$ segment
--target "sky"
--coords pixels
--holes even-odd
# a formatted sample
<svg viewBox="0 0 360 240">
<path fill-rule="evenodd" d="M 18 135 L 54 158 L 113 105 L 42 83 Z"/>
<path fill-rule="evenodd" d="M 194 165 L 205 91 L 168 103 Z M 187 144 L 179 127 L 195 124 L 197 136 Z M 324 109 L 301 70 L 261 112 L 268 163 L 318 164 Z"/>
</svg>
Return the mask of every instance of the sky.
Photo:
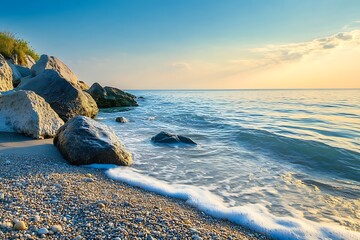
<svg viewBox="0 0 360 240">
<path fill-rule="evenodd" d="M 74 71 L 80 79 L 90 84 L 95 82 L 124 89 L 228 89 L 305 88 L 360 88 L 360 1 L 356 0 L 220 0 L 62 0 L 14 1 L 0 0 L 1 11 L 0 18 L 0 31 L 7 31 L 15 33 L 17 37 L 27 40 L 37 52 L 58 57 Z"/>
</svg>

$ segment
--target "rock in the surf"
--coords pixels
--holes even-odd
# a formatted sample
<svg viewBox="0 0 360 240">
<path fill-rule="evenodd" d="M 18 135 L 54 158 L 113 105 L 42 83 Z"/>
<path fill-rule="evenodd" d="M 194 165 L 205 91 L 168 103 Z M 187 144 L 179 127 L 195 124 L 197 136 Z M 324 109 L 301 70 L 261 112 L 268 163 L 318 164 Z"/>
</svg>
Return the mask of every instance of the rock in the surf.
<svg viewBox="0 0 360 240">
<path fill-rule="evenodd" d="M 151 138 L 151 141 L 155 143 L 162 144 L 178 144 L 180 143 L 192 145 L 197 145 L 193 140 L 187 137 L 180 135 L 173 134 L 166 132 L 163 131 Z"/>
<path fill-rule="evenodd" d="M 14 131 L 37 139 L 50 138 L 55 136 L 57 131 L 64 123 L 59 117 L 58 115 L 42 97 L 31 91 L 10 91 L 10 92 L 0 95 L 0 118 L 4 119 L 4 124 L 8 126 L 8 128 Z"/>
<path fill-rule="evenodd" d="M 132 156 L 125 148 L 113 131 L 106 126 L 90 118 L 82 116 L 78 116 L 71 119 L 60 128 L 54 139 L 54 144 L 60 151 L 64 158 L 68 160 L 71 164 L 78 165 L 84 165 L 96 163 L 109 164 L 113 164 L 127 166 L 132 163 Z"/>
<path fill-rule="evenodd" d="M 124 117 L 117 117 L 116 120 L 116 122 L 123 123 L 127 123 L 128 121 L 128 119 Z"/>
<path fill-rule="evenodd" d="M 134 106 L 138 106 L 137 102 L 136 101 L 136 96 L 133 95 L 129 93 L 127 93 L 119 89 L 111 87 L 104 87 L 104 88 L 98 83 L 94 83 L 87 92 L 94 98 L 99 108 L 121 107 Z"/>
<path fill-rule="evenodd" d="M 68 81 L 60 76 L 59 73 L 53 70 L 48 69 L 43 71 L 38 75 L 32 78 L 22 80 L 18 88 L 24 90 L 29 90 L 33 91 L 45 99 L 64 121 L 66 121 L 71 118 L 78 115 L 82 115 L 94 118 L 98 112 L 98 108 L 93 98 L 87 93 L 83 91 L 77 87 L 73 85 Z"/>
</svg>

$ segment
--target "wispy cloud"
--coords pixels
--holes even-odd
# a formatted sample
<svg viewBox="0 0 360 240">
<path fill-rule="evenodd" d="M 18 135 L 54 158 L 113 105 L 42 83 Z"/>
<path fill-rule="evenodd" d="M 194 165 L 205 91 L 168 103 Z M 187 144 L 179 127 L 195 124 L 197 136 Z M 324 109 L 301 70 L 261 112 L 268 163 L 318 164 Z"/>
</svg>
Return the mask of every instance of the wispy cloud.
<svg viewBox="0 0 360 240">
<path fill-rule="evenodd" d="M 266 66 L 275 64 L 279 64 L 299 60 L 308 55 L 322 53 L 327 51 L 331 51 L 332 49 L 341 47 L 348 46 L 360 45 L 360 30 L 354 30 L 349 32 L 341 32 L 327 37 L 314 39 L 314 40 L 306 42 L 296 43 L 280 45 L 269 45 L 261 48 L 257 48 L 251 49 L 251 53 L 252 52 L 258 55 L 260 59 L 259 66 Z"/>
<path fill-rule="evenodd" d="M 171 64 L 172 67 L 176 69 L 180 69 L 191 70 L 191 65 L 189 63 L 185 62 L 175 62 Z"/>
</svg>

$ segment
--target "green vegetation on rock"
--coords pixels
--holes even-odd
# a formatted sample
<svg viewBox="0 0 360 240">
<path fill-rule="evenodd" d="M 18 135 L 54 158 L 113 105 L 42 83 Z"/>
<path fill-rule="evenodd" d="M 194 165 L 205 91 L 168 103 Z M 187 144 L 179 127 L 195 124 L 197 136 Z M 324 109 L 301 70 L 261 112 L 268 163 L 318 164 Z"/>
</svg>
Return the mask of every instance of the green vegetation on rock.
<svg viewBox="0 0 360 240">
<path fill-rule="evenodd" d="M 39 59 L 39 55 L 32 49 L 26 41 L 21 39 L 17 39 L 14 34 L 7 32 L 0 32 L 0 54 L 2 54 L 5 58 L 10 59 L 17 59 L 17 63 L 21 65 L 27 64 L 25 59 L 26 55 L 30 55 L 33 59 L 37 61 Z"/>
</svg>

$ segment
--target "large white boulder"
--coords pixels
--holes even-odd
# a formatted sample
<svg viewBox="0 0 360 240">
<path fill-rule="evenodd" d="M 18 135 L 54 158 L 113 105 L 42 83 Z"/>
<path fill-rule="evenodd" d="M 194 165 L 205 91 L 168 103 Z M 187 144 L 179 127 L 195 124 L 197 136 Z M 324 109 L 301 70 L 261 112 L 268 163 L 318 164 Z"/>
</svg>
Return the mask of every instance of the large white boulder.
<svg viewBox="0 0 360 240">
<path fill-rule="evenodd" d="M 55 136 L 58 130 L 64 123 L 63 121 L 44 99 L 31 91 L 23 91 L 12 91 L 0 94 L 0 131 L 14 131 L 37 139 L 50 138 Z"/>
<path fill-rule="evenodd" d="M 40 74 L 47 69 L 51 69 L 54 70 L 59 73 L 60 77 L 64 78 L 65 79 L 73 85 L 78 87 L 78 79 L 74 72 L 65 65 L 62 61 L 57 58 L 53 56 L 45 55 L 41 55 L 40 59 L 31 67 L 32 72 L 33 71 L 34 75 L 38 75 Z"/>
<path fill-rule="evenodd" d="M 8 91 L 13 89 L 13 85 L 12 81 L 13 77 L 12 76 L 12 72 L 11 68 L 8 64 L 4 57 L 0 54 L 0 92 L 3 91 Z"/>
</svg>

